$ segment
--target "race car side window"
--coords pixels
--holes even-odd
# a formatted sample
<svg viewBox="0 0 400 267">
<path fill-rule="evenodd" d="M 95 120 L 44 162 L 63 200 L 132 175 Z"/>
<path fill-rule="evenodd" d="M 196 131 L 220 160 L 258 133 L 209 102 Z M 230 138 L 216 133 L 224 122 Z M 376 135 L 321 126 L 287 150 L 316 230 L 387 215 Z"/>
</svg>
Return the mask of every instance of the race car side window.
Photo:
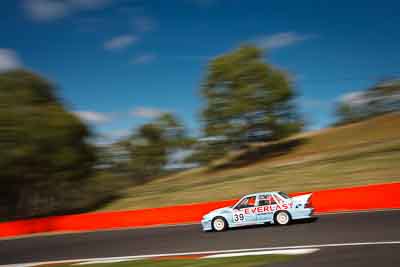
<svg viewBox="0 0 400 267">
<path fill-rule="evenodd" d="M 269 196 L 269 200 L 268 198 L 270 205 L 272 205 L 277 204 L 275 199 L 272 194 L 270 195 Z"/>
<path fill-rule="evenodd" d="M 270 205 L 270 201 L 271 195 L 269 194 L 260 194 L 259 197 L 258 202 L 258 206 L 263 206 Z"/>
<path fill-rule="evenodd" d="M 275 199 L 271 194 L 269 201 L 271 204 L 271 205 L 275 205 L 276 203 Z"/>
<path fill-rule="evenodd" d="M 244 198 L 240 203 L 235 206 L 235 209 L 240 209 L 250 207 L 254 207 L 255 205 L 256 198 L 255 196 L 251 196 L 251 197 Z"/>
</svg>

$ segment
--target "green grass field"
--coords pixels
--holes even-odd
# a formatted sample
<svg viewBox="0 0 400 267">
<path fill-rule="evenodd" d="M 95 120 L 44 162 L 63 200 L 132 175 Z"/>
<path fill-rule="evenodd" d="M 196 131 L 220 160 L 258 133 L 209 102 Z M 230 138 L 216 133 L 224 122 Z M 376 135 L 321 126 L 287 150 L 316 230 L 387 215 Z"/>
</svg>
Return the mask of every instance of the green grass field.
<svg viewBox="0 0 400 267">
<path fill-rule="evenodd" d="M 268 264 L 281 262 L 285 262 L 295 258 L 295 256 L 281 255 L 267 255 L 263 256 L 248 256 L 236 257 L 213 259 L 167 259 L 139 260 L 116 263 L 107 263 L 91 264 L 88 266 L 99 267 L 157 267 L 184 267 L 188 266 L 195 267 L 223 267 L 227 266 L 232 267 L 243 267 L 264 266 Z M 75 266 L 73 265 L 58 265 L 61 266 Z"/>
<path fill-rule="evenodd" d="M 301 134 L 279 142 L 254 145 L 249 149 L 233 153 L 207 167 L 195 169 L 155 180 L 145 185 L 126 188 L 123 192 L 123 197 L 109 204 L 103 209 L 110 210 L 136 209 L 206 201 L 210 201 L 237 198 L 249 192 L 279 190 L 289 192 L 305 191 L 390 182 L 400 181 L 400 114 L 396 113 L 375 118 L 362 122 L 340 127 L 330 128 L 315 132 Z"/>
</svg>

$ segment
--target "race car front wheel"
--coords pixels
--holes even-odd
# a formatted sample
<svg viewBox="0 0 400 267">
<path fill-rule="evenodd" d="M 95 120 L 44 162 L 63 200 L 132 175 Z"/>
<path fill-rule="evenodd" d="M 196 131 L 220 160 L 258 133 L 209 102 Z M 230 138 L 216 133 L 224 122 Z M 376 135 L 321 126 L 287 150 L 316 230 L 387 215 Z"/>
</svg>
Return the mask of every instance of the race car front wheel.
<svg viewBox="0 0 400 267">
<path fill-rule="evenodd" d="M 286 225 L 290 223 L 291 219 L 289 213 L 288 213 L 285 211 L 279 211 L 275 216 L 275 222 L 280 225 Z"/>
<path fill-rule="evenodd" d="M 212 224 L 213 228 L 213 230 L 218 232 L 223 231 L 227 229 L 227 224 L 226 220 L 222 217 L 217 217 L 213 220 Z"/>
</svg>

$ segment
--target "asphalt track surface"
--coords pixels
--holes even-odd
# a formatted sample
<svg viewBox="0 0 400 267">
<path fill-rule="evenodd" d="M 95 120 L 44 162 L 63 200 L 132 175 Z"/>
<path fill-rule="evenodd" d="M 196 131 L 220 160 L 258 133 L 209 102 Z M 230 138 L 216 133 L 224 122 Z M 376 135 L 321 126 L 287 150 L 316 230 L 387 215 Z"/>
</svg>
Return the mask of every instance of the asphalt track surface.
<svg viewBox="0 0 400 267">
<path fill-rule="evenodd" d="M 0 240 L 0 264 L 12 264 L 30 262 L 105 257 L 128 256 L 148 254 L 196 252 L 201 251 L 291 246 L 316 245 L 342 243 L 394 241 L 400 241 L 400 210 L 388 211 L 324 215 L 313 221 L 305 221 L 286 226 L 274 226 L 270 225 L 235 229 L 220 233 L 202 232 L 199 225 L 190 225 L 95 232 L 30 237 L 6 240 Z M 400 244 L 395 245 L 344 247 L 330 247 L 321 249 L 318 253 L 305 256 L 301 256 L 292 263 L 284 264 L 276 266 L 372 266 L 378 265 L 395 266 L 400 266 Z"/>
</svg>

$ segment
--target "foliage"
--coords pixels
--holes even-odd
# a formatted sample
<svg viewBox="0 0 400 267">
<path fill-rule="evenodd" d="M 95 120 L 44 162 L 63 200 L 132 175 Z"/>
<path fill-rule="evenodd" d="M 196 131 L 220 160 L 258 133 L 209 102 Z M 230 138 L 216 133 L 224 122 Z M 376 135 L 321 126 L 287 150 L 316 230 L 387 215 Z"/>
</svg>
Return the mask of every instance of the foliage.
<svg viewBox="0 0 400 267">
<path fill-rule="evenodd" d="M 3 203 L 0 205 L 8 207 L 6 214 L 13 216 L 30 216 L 57 211 L 80 208 L 82 203 L 78 193 L 86 184 L 86 180 L 91 174 L 95 159 L 92 147 L 86 142 L 90 135 L 88 128 L 75 116 L 64 108 L 61 102 L 56 96 L 56 90 L 54 86 L 36 74 L 20 70 L 0 74 L 0 177 L 2 185 L 0 189 Z"/>
<path fill-rule="evenodd" d="M 381 82 L 363 92 L 353 93 L 345 97 L 337 103 L 336 112 L 337 120 L 336 124 L 341 125 L 359 121 L 391 112 L 400 111 L 400 80 L 391 80 L 387 81 Z"/>
<path fill-rule="evenodd" d="M 202 111 L 203 129 L 206 138 L 212 142 L 202 142 L 196 147 L 196 151 L 188 161 L 197 160 L 202 163 L 209 162 L 221 156 L 228 150 L 242 148 L 247 144 L 253 142 L 276 140 L 286 137 L 301 130 L 303 123 L 296 112 L 296 108 L 293 102 L 295 95 L 292 84 L 286 74 L 264 61 L 263 50 L 250 45 L 245 45 L 236 50 L 216 58 L 210 62 L 205 79 L 201 88 L 201 92 L 205 100 L 205 106 Z"/>
<path fill-rule="evenodd" d="M 129 164 L 130 170 L 134 176 L 135 180 L 140 182 L 144 182 L 151 178 L 159 175 L 167 161 L 167 151 L 166 144 L 163 139 L 162 130 L 157 125 L 151 124 L 145 124 L 139 128 L 137 132 L 130 142 L 129 149 L 131 155 L 131 159 Z"/>
<path fill-rule="evenodd" d="M 186 158 L 185 157 L 185 162 L 191 164 L 189 163 L 194 163 L 202 165 L 206 165 L 215 160 L 221 158 L 229 151 L 225 142 L 217 140 L 215 141 L 205 140 L 199 139 L 192 147 L 192 154 Z"/>
<path fill-rule="evenodd" d="M 173 115 L 166 112 L 151 122 L 140 126 L 130 138 L 124 142 L 128 151 L 130 152 L 130 159 L 128 163 L 128 168 L 131 173 L 131 175 L 136 182 L 143 183 L 164 173 L 166 165 L 170 156 L 179 149 L 183 149 L 189 146 L 193 141 L 187 137 L 183 124 Z"/>
<path fill-rule="evenodd" d="M 204 131 L 206 136 L 225 136 L 230 143 L 246 143 L 255 140 L 273 140 L 285 137 L 300 130 L 302 123 L 297 114 L 293 102 L 295 95 L 290 81 L 285 73 L 264 62 L 262 50 L 256 47 L 247 45 L 227 54 L 215 58 L 209 65 L 205 81 L 201 91 L 206 103 L 205 107 L 202 112 L 202 117 L 204 121 Z"/>
</svg>

